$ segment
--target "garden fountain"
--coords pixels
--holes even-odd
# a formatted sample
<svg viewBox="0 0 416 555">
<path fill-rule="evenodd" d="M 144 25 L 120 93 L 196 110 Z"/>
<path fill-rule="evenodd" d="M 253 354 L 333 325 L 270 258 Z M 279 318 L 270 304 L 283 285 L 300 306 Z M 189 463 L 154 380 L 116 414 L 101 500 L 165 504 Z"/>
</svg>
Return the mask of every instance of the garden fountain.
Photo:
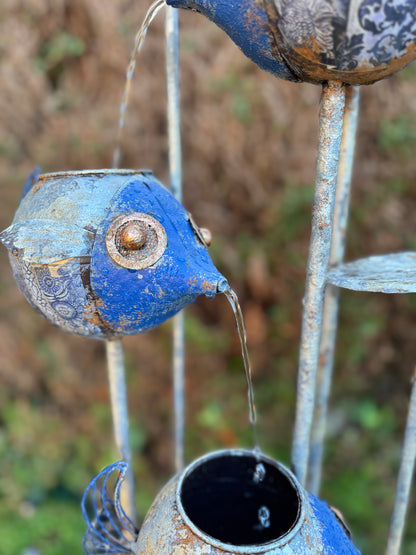
<svg viewBox="0 0 416 555">
<path fill-rule="evenodd" d="M 165 0 L 169 6 L 200 11 L 223 29 L 257 65 L 284 79 L 322 84 L 318 164 L 303 316 L 298 383 L 298 395 L 292 455 L 293 474 L 258 451 L 231 450 L 208 455 L 190 465 L 161 491 L 138 533 L 135 523 L 132 484 L 127 515 L 120 499 L 122 477 L 128 474 L 127 415 L 120 336 L 140 332 L 163 322 L 201 294 L 213 295 L 230 290 L 224 278 L 217 272 L 206 253 L 204 235 L 177 201 L 146 171 L 118 170 L 120 151 L 116 150 L 113 169 L 38 175 L 30 179 L 13 223 L 2 235 L 18 282 L 30 303 L 65 330 L 108 340 L 108 358 L 118 377 L 112 390 L 114 421 L 123 461 L 107 468 L 91 482 L 83 498 L 83 510 L 89 527 L 83 543 L 86 553 L 172 553 L 173 544 L 184 553 L 358 553 L 336 513 L 314 496 L 319 490 L 327 402 L 330 386 L 335 338 L 339 288 L 392 293 L 414 292 L 413 254 L 387 255 L 344 265 L 343 257 L 360 86 L 383 79 L 408 64 L 416 55 L 416 5 L 414 0 L 243 0 L 238 3 L 225 0 Z M 177 20 L 172 7 L 167 9 L 168 92 L 171 183 L 177 199 L 181 197 Z M 413 394 L 387 554 L 398 554 L 416 452 L 413 427 L 416 398 Z M 183 466 L 183 319 L 179 312 L 175 326 L 176 467 L 179 472 Z M 249 387 L 250 421 L 255 422 L 254 400 L 250 391 L 250 372 L 246 369 Z M 239 526 L 246 516 L 247 498 L 251 516 L 247 525 Z M 207 498 L 211 495 L 206 512 L 201 509 L 200 498 Z M 191 268 L 187 276 L 180 275 L 189 262 Z M 157 11 L 164 3 L 158 0 L 152 6 Z M 109 480 L 116 474 L 113 493 Z M 236 505 L 239 510 L 234 516 L 229 514 Z M 115 422 L 122 413 L 120 426 Z"/>
</svg>

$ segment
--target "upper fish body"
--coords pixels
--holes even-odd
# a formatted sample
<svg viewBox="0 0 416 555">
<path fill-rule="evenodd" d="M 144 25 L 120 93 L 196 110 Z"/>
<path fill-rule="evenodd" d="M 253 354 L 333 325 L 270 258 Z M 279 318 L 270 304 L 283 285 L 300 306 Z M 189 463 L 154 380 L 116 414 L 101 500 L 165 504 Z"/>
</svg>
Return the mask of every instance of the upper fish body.
<svg viewBox="0 0 416 555">
<path fill-rule="evenodd" d="M 182 206 L 149 171 L 117 170 L 75 171 L 35 176 L 25 190 L 11 226 L 1 233 L 0 239 L 9 251 L 11 264 L 17 282 L 28 301 L 50 321 L 70 332 L 97 338 L 108 338 L 141 332 L 160 324 L 202 294 L 213 296 L 227 283 L 212 263 L 198 228 Z"/>
<path fill-rule="evenodd" d="M 330 80 L 339 80 L 353 85 L 369 84 L 391 75 L 412 61 L 416 56 L 416 0 L 242 0 L 238 2 L 227 0 L 167 0 L 167 4 L 176 7 L 192 9 L 205 15 L 225 31 L 247 56 L 264 69 L 286 80 L 320 83 Z"/>
</svg>

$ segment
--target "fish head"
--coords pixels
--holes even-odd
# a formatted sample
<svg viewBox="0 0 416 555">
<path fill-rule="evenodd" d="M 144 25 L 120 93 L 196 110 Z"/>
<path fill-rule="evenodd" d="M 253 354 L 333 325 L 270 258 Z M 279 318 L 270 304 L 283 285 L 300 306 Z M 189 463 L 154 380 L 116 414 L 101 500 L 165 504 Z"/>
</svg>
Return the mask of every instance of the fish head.
<svg viewBox="0 0 416 555">
<path fill-rule="evenodd" d="M 224 287 L 226 282 L 211 261 L 202 235 L 188 213 L 166 188 L 148 171 L 110 170 L 81 171 L 38 175 L 27 184 L 12 225 L 0 234 L 0 239 L 9 251 L 9 256 L 15 279 L 30 304 L 53 323 L 72 333 L 98 338 L 108 338 L 141 332 L 160 324 L 202 294 L 213 296 Z"/>
<path fill-rule="evenodd" d="M 201 233 L 190 215 L 165 187 L 152 176 L 148 176 L 144 179 L 132 179 L 112 200 L 111 207 L 97 232 L 92 253 L 91 268 L 91 284 L 97 298 L 97 311 L 103 324 L 109 326 L 115 333 L 132 334 L 144 331 L 158 325 L 175 314 L 200 295 L 212 297 L 226 287 L 226 281 L 213 264 Z"/>
</svg>

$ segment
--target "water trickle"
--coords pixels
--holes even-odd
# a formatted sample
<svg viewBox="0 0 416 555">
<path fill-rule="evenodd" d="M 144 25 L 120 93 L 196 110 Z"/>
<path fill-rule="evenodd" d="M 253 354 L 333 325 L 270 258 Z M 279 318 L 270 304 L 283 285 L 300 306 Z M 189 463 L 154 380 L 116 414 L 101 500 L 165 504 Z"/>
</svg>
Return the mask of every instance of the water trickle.
<svg viewBox="0 0 416 555">
<path fill-rule="evenodd" d="M 255 468 L 255 471 L 253 477 L 253 481 L 257 484 L 262 483 L 266 475 L 266 471 L 264 466 L 262 463 L 258 463 Z"/>
<path fill-rule="evenodd" d="M 249 420 L 252 426 L 254 445 L 254 452 L 258 461 L 261 452 L 258 446 L 258 436 L 256 422 L 256 412 L 254 394 L 252 375 L 252 370 L 248 352 L 246 331 L 244 323 L 242 311 L 236 294 L 230 287 L 224 291 L 230 303 L 235 316 L 238 333 L 240 339 L 243 361 L 247 383 L 248 391 Z"/>
<path fill-rule="evenodd" d="M 261 506 L 258 511 L 258 515 L 259 525 L 258 523 L 259 528 L 263 529 L 271 527 L 270 526 L 270 510 L 265 506 Z"/>
<path fill-rule="evenodd" d="M 140 27 L 135 37 L 134 46 L 131 53 L 126 73 L 126 78 L 125 85 L 119 111 L 118 129 L 115 149 L 113 155 L 113 160 L 112 167 L 115 169 L 119 167 L 121 158 L 121 140 L 124 127 L 126 114 L 130 95 L 131 85 L 136 65 L 136 58 L 141 48 L 148 29 L 154 18 L 162 7 L 166 5 L 164 0 L 155 0 L 150 6 Z"/>
</svg>

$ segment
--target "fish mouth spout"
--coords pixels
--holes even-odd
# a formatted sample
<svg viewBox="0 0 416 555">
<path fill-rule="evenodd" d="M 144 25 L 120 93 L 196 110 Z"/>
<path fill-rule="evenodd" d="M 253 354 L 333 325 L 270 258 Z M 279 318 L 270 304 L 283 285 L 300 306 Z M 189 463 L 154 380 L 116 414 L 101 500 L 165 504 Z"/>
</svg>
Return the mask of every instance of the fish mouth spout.
<svg viewBox="0 0 416 555">
<path fill-rule="evenodd" d="M 224 293 L 225 291 L 230 289 L 228 282 L 221 274 L 217 273 L 209 276 L 205 275 L 199 282 L 200 294 L 201 294 L 209 298 L 214 298 L 217 294 Z"/>
<path fill-rule="evenodd" d="M 226 278 L 221 278 L 217 283 L 217 293 L 224 293 L 224 292 L 229 290 L 230 288 L 230 286 Z"/>
</svg>

